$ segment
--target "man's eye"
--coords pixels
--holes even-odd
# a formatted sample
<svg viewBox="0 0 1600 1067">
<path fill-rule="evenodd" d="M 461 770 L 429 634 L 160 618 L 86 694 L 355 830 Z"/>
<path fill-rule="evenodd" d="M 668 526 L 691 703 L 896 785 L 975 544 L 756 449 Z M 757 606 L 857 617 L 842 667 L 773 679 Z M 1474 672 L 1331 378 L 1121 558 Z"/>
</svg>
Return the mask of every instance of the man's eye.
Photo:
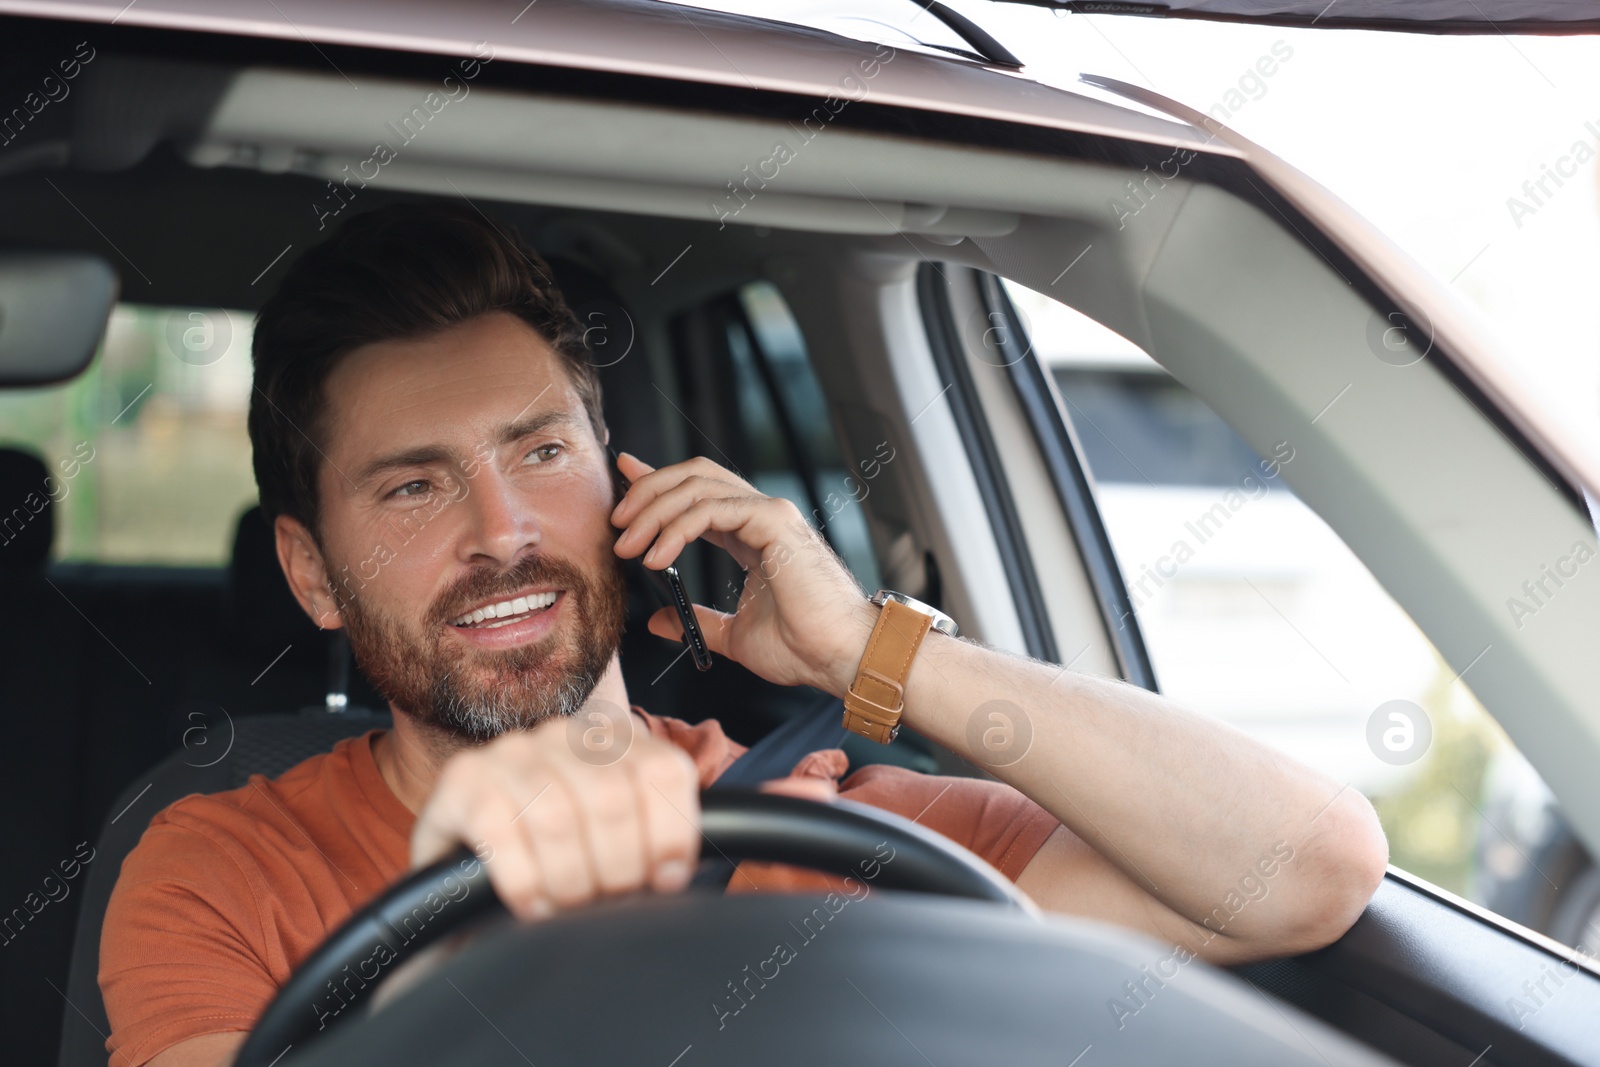
<svg viewBox="0 0 1600 1067">
<path fill-rule="evenodd" d="M 525 462 L 536 464 L 546 462 L 557 457 L 562 450 L 562 446 L 557 444 L 548 444 L 535 447 L 525 456 Z"/>
<path fill-rule="evenodd" d="M 402 484 L 389 493 L 388 497 L 403 497 L 420 495 L 428 490 L 430 484 L 425 480 L 419 479 Z"/>
</svg>

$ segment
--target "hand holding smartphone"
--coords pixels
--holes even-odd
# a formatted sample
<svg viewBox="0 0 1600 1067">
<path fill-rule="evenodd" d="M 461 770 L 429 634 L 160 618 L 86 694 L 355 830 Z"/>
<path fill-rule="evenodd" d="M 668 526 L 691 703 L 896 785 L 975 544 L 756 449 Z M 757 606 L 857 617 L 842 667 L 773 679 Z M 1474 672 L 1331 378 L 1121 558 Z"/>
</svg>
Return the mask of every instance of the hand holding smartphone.
<svg viewBox="0 0 1600 1067">
<path fill-rule="evenodd" d="M 647 580 L 661 598 L 671 603 L 677 612 L 691 656 L 698 670 L 705 671 L 712 667 L 712 658 L 682 578 L 676 567 L 671 564 L 659 572 L 653 571 L 636 558 L 628 561 L 645 574 Z M 617 452 L 609 447 L 614 481 L 618 488 L 616 496 L 619 501 L 632 483 L 619 469 Z"/>
</svg>

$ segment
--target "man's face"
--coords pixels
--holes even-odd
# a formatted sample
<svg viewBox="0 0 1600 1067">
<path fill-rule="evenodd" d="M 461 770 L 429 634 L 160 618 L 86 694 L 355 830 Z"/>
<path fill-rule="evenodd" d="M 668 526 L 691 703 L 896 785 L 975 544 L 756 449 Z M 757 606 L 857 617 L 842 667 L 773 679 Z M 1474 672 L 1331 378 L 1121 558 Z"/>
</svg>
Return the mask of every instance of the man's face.
<svg viewBox="0 0 1600 1067">
<path fill-rule="evenodd" d="M 323 560 L 358 663 L 396 708 L 462 739 L 479 741 L 579 709 L 611 662 L 623 628 L 625 593 L 609 515 L 615 501 L 604 444 L 597 440 L 559 358 L 532 329 L 509 313 L 491 312 L 424 340 L 368 344 L 340 360 L 326 382 L 326 458 L 319 475 Z"/>
</svg>

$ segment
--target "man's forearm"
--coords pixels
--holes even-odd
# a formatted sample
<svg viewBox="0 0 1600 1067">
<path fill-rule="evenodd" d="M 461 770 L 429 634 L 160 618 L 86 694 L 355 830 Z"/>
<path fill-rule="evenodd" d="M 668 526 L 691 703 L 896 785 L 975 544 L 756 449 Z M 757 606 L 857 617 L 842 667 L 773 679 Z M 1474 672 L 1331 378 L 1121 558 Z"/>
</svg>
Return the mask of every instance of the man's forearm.
<svg viewBox="0 0 1600 1067">
<path fill-rule="evenodd" d="M 1381 829 L 1365 798 L 1224 724 L 1199 716 L 1155 694 L 1119 681 L 1072 672 L 932 633 L 924 642 L 907 682 L 905 724 L 985 768 L 1048 810 L 1146 891 L 1181 916 L 1216 931 L 1218 908 L 1228 903 L 1226 937 L 1280 944 L 1317 939 L 1318 929 L 1342 930 L 1357 915 L 1388 855 Z M 1259 885 L 1265 869 L 1271 871 L 1272 891 L 1235 910 L 1242 878 Z"/>
</svg>

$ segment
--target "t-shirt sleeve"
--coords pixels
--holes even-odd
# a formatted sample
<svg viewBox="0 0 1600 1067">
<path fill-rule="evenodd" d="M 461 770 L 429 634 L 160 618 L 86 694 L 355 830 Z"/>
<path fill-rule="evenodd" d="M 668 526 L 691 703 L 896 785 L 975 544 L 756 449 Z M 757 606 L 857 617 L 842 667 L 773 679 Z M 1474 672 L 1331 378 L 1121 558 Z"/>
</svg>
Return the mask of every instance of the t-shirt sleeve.
<svg viewBox="0 0 1600 1067">
<path fill-rule="evenodd" d="M 891 811 L 946 836 L 981 857 L 1014 883 L 1049 836 L 1060 824 L 1058 819 L 1014 787 L 1001 782 L 966 777 L 927 775 L 893 765 L 869 765 L 848 776 L 840 785 L 841 798 Z M 781 864 L 741 863 L 727 890 L 731 893 L 759 890 L 800 892 L 840 890 L 841 880 Z"/>
<path fill-rule="evenodd" d="M 1010 784 L 986 779 L 922 774 L 893 765 L 870 765 L 851 775 L 842 783 L 840 797 L 892 811 L 938 832 L 976 853 L 1014 883 L 1043 843 L 1060 824 L 1057 818 Z"/>
<path fill-rule="evenodd" d="M 249 1030 L 278 987 L 255 945 L 261 941 L 261 918 L 246 876 L 225 849 L 198 830 L 166 822 L 156 822 L 127 857 L 109 901 L 102 932 L 99 981 L 112 1031 L 108 1041 L 109 1067 L 137 1067 L 178 1042 L 210 1033 Z"/>
</svg>

